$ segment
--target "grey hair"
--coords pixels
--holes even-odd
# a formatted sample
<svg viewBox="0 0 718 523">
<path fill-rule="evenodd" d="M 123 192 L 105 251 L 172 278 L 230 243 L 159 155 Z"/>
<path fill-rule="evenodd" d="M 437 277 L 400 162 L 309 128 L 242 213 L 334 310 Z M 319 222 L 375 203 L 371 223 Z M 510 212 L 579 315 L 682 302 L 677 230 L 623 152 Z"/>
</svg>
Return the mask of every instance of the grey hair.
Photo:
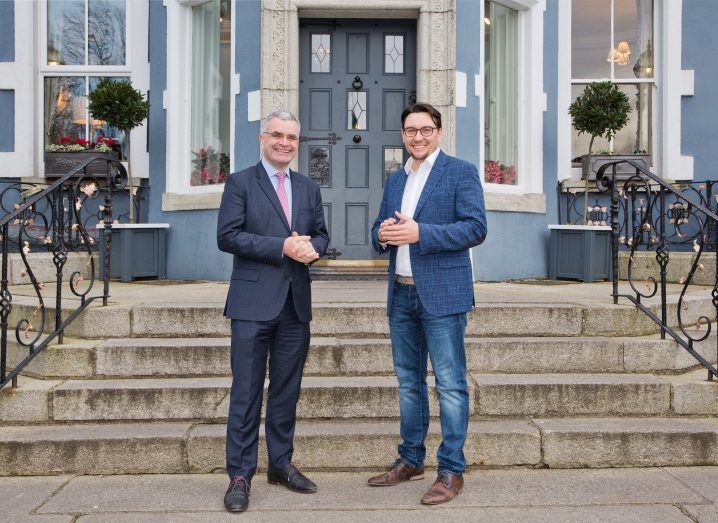
<svg viewBox="0 0 718 523">
<path fill-rule="evenodd" d="M 272 119 L 276 118 L 285 121 L 292 121 L 296 122 L 299 129 L 302 128 L 298 118 L 292 113 L 290 111 L 281 109 L 272 112 L 262 121 L 261 126 L 261 131 L 263 134 L 266 130 L 267 125 Z"/>
</svg>

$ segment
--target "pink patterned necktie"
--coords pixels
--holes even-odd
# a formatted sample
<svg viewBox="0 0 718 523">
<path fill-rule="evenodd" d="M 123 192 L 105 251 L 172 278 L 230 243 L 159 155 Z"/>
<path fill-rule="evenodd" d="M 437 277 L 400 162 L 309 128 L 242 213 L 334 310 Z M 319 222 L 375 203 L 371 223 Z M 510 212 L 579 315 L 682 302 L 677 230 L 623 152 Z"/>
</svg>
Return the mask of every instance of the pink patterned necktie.
<svg viewBox="0 0 718 523">
<path fill-rule="evenodd" d="M 285 172 L 278 172 L 274 175 L 277 177 L 278 181 L 277 190 L 276 188 L 277 195 L 284 212 L 287 219 L 287 223 L 291 223 L 291 220 L 287 195 L 285 187 L 285 180 L 287 176 Z"/>
</svg>

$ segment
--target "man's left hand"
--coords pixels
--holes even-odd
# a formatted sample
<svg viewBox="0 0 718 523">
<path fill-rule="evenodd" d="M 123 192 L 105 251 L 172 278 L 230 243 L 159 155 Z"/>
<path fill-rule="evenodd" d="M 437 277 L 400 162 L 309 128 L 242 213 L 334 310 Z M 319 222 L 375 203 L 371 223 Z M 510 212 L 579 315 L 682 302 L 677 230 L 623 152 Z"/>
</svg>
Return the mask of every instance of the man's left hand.
<svg viewBox="0 0 718 523">
<path fill-rule="evenodd" d="M 382 235 L 383 239 L 387 244 L 396 246 L 415 243 L 419 241 L 419 227 L 417 222 L 412 218 L 395 211 L 395 214 L 398 220 L 396 224 L 387 226 L 382 229 Z"/>
</svg>

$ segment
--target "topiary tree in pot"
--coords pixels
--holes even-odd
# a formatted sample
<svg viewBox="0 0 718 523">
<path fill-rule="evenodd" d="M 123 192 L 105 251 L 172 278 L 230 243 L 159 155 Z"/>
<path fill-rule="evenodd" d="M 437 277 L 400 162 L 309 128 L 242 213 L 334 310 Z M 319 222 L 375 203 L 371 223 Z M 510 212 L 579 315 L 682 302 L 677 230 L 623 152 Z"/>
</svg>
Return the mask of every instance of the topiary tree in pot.
<svg viewBox="0 0 718 523">
<path fill-rule="evenodd" d="M 134 186 L 131 167 L 131 131 L 142 123 L 148 117 L 150 105 L 141 92 L 134 89 L 130 81 L 114 81 L 109 78 L 103 78 L 88 96 L 89 102 L 89 111 L 94 119 L 106 121 L 108 125 L 125 133 L 127 148 L 127 167 L 129 191 L 130 223 L 134 223 Z"/>
<path fill-rule="evenodd" d="M 596 138 L 601 137 L 610 140 L 629 122 L 630 104 L 627 95 L 621 91 L 617 85 L 607 81 L 589 83 L 581 95 L 579 95 L 569 107 L 569 111 L 574 129 L 580 134 L 586 133 L 591 136 L 588 152 L 588 161 L 583 163 L 589 168 L 584 170 L 585 185 L 583 223 L 586 224 L 587 216 L 589 181 L 589 174 L 593 144 Z"/>
</svg>

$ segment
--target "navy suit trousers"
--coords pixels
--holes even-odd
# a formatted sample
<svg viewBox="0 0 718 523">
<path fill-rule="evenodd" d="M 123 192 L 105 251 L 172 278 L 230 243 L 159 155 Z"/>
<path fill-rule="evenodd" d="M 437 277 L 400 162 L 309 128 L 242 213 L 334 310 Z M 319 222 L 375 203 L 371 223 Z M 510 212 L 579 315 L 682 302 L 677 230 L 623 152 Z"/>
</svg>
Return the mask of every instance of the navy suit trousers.
<svg viewBox="0 0 718 523">
<path fill-rule="evenodd" d="M 270 468 L 282 468 L 291 462 L 293 451 L 293 440 L 296 417 L 296 407 L 299 396 L 303 369 L 307 356 L 310 336 L 309 323 L 301 323 L 297 317 L 290 290 L 285 301 L 285 305 L 277 317 L 268 321 L 254 321 L 232 320 L 231 364 L 233 377 L 227 427 L 226 454 L 227 471 L 230 477 L 243 476 L 249 481 L 255 473 L 257 462 L 259 430 L 267 361 L 269 355 L 269 384 L 265 423 L 266 438 Z"/>
</svg>

